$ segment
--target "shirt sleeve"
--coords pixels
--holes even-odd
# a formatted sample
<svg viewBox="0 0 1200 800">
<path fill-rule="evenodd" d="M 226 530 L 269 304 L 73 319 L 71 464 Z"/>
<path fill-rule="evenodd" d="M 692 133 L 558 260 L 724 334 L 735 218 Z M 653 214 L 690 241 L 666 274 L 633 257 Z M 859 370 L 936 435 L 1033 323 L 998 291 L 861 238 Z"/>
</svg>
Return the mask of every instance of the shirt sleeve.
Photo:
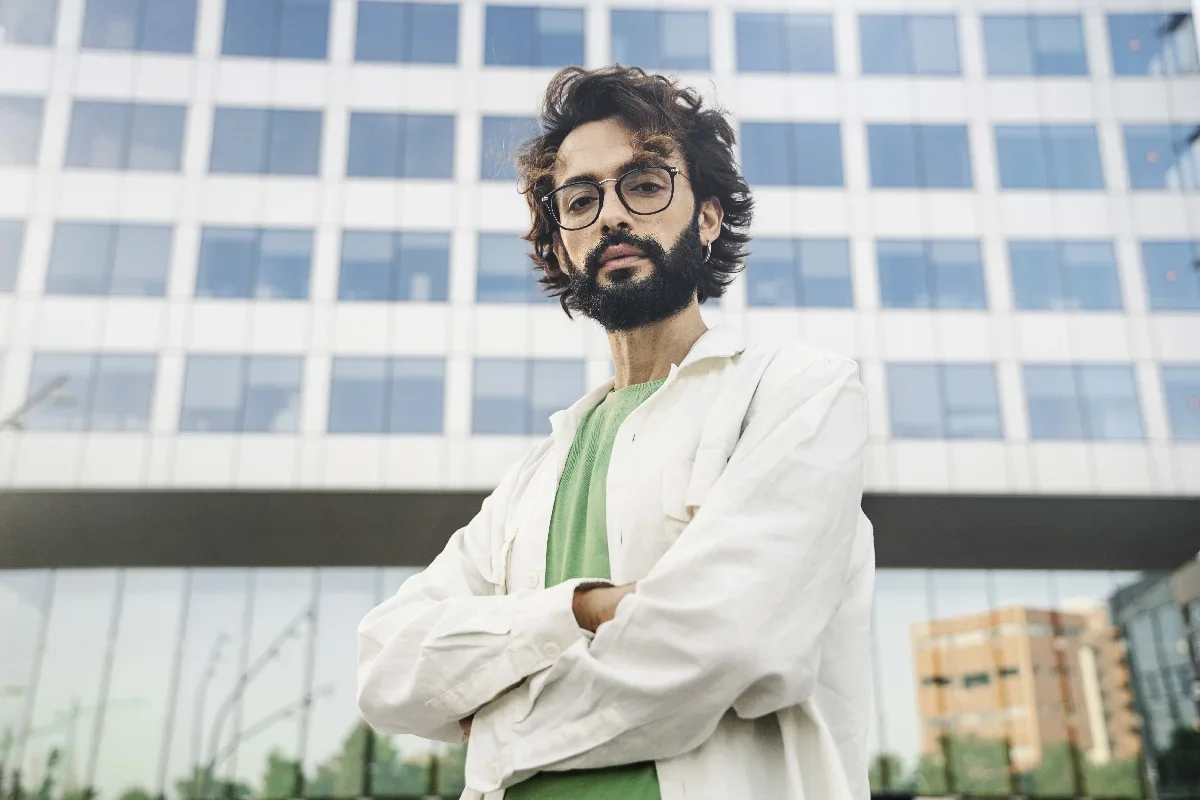
<svg viewBox="0 0 1200 800">
<path fill-rule="evenodd" d="M 512 468 L 469 525 L 454 533 L 444 550 L 424 571 L 406 581 L 395 595 L 368 613 L 358 627 L 358 705 L 364 720 L 379 732 L 411 734 L 448 742 L 460 742 L 465 738 L 457 723 L 522 679 L 553 664 L 573 643 L 584 640 L 584 631 L 577 625 L 572 608 L 573 591 L 581 579 L 523 595 L 494 595 L 492 556 L 503 536 L 502 525 L 516 490 L 521 465 Z"/>
<path fill-rule="evenodd" d="M 575 644 L 556 664 L 498 700 L 513 710 L 505 715 L 482 713 L 476 720 L 467 761 L 467 786 L 484 792 L 510 786 L 539 771 L 584 769 L 675 757 L 703 743 L 730 709 L 749 719 L 803 702 L 813 694 L 823 632 L 845 595 L 860 512 L 866 432 L 865 394 L 853 362 L 827 356 L 785 381 L 750 419 L 726 467 L 686 529 L 630 595 L 623 598 L 612 621 L 601 626 L 592 641 Z"/>
</svg>

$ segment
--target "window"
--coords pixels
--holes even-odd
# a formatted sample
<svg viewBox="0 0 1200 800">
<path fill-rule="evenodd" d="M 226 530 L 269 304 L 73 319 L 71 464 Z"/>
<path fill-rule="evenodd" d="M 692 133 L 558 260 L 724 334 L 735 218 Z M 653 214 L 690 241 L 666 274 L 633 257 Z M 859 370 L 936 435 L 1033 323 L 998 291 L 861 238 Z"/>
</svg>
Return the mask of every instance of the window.
<svg viewBox="0 0 1200 800">
<path fill-rule="evenodd" d="M 1003 438 L 994 369 L 993 365 L 971 364 L 889 364 L 887 369 L 892 435 L 897 438 Z"/>
<path fill-rule="evenodd" d="M 40 98 L 0 95 L 0 166 L 31 166 L 37 163 L 41 138 L 43 114 L 43 102 Z"/>
<path fill-rule="evenodd" d="M 45 293 L 53 295 L 98 295 L 164 297 L 170 265 L 174 230 L 170 226 L 99 223 L 58 223 L 54 230 L 54 237 L 46 276 Z"/>
<path fill-rule="evenodd" d="M 983 26 L 988 74 L 994 76 L 1020 76 L 1033 75 L 1064 76 L 1085 75 L 1089 72 L 1081 20 L 1078 15 L 984 15 Z"/>
<path fill-rule="evenodd" d="M 558 411 L 567 408 L 582 396 L 584 385 L 584 363 L 576 360 L 477 359 L 475 363 L 474 381 L 473 432 L 477 434 L 544 435 L 550 432 L 549 416 Z"/>
<path fill-rule="evenodd" d="M 1195 243 L 1180 241 L 1144 241 L 1141 250 L 1150 306 L 1154 311 L 1200 311 L 1200 248 Z"/>
<path fill-rule="evenodd" d="M 949 678 L 942 676 L 937 675 L 923 677 L 920 683 L 924 686 L 945 686 L 950 684 L 951 680 Z"/>
<path fill-rule="evenodd" d="M 47 396 L 44 400 L 33 405 L 23 416 L 24 427 L 35 430 L 110 431 L 144 431 L 148 429 L 156 372 L 156 357 L 151 355 L 97 354 L 38 354 L 34 356 L 29 383 L 30 397 Z"/>
<path fill-rule="evenodd" d="M 709 69 L 709 20 L 707 11 L 623 10 L 611 10 L 612 61 L 628 65 L 638 65 L 648 70 L 682 70 L 704 71 Z"/>
<path fill-rule="evenodd" d="M 1020 671 L 1018 667 L 1001 667 L 998 673 L 1000 677 L 1014 677 L 1019 675 Z"/>
<path fill-rule="evenodd" d="M 200 356 L 192 355 L 187 362 L 179 427 L 181 431 L 263 433 L 294 433 L 298 426 L 303 361 L 300 357 L 277 356 Z"/>
<path fill-rule="evenodd" d="M 87 0 L 82 42 L 84 48 L 124 50 L 170 53 L 192 53 L 194 48 L 197 7 L 196 0 Z"/>
<path fill-rule="evenodd" d="M 749 183 L 759 185 L 824 186 L 843 186 L 843 174 L 840 124 L 834 123 L 762 122 L 744 122 L 741 126 L 741 151 L 744 176 Z"/>
<path fill-rule="evenodd" d="M 985 686 L 990 684 L 990 675 L 984 671 L 977 673 L 971 673 L 963 675 L 963 687 L 968 689 L 980 686 Z"/>
<path fill-rule="evenodd" d="M 455 64 L 458 60 L 458 30 L 459 10 L 457 4 L 438 3 L 379 2 L 364 0 L 358 4 L 355 58 L 361 62 L 421 63 L 426 64 Z"/>
<path fill-rule="evenodd" d="M 329 26 L 330 0 L 226 0 L 222 51 L 223 55 L 322 60 L 326 58 Z"/>
<path fill-rule="evenodd" d="M 347 172 L 348 177 L 383 178 L 411 178 L 448 179 L 453 177 L 455 117 L 446 115 L 401 114 L 354 111 L 351 115 Z"/>
<path fill-rule="evenodd" d="M 585 33 L 583 8 L 560 7 L 486 6 L 484 64 L 491 66 L 559 67 L 584 64 Z"/>
<path fill-rule="evenodd" d="M 540 133 L 537 118 L 531 117 L 496 116 L 484 116 L 482 120 L 480 180 L 517 181 L 514 161 L 516 149 L 524 142 Z"/>
<path fill-rule="evenodd" d="M 450 237 L 448 233 L 424 232 L 346 231 L 343 235 L 338 299 L 345 301 L 390 301 L 443 302 L 447 301 L 450 251 Z"/>
<path fill-rule="evenodd" d="M 1133 371 L 1130 366 L 1115 366 L 1025 365 L 1024 375 L 1031 435 L 1034 439 L 1135 440 L 1143 438 L 1142 425 Z"/>
<path fill-rule="evenodd" d="M 524 303 L 543 302 L 546 298 L 536 280 L 528 244 L 516 233 L 482 233 L 478 238 L 477 302 Z"/>
<path fill-rule="evenodd" d="M 210 171 L 217 173 L 301 175 L 318 175 L 321 143 L 322 115 L 320 111 L 218 107 L 215 112 Z"/>
<path fill-rule="evenodd" d="M 951 15 L 936 15 L 864 14 L 859 17 L 860 45 L 862 57 L 862 73 L 868 75 L 958 75 L 960 71 L 956 24 L 956 18 Z"/>
<path fill-rule="evenodd" d="M 972 175 L 966 125 L 936 125 L 870 124 L 868 128 L 868 141 L 872 186 L 879 188 L 972 188 Z"/>
<path fill-rule="evenodd" d="M 54 43 L 58 12 L 58 0 L 0 0 L 0 45 L 7 44 L 48 46 Z"/>
<path fill-rule="evenodd" d="M 882 306 L 887 308 L 983 309 L 987 307 L 987 301 L 979 243 L 972 241 L 932 241 L 880 240 L 876 245 Z"/>
<path fill-rule="evenodd" d="M 0 220 L 0 293 L 7 293 L 13 291 L 19 270 L 24 238 L 24 222 L 8 220 Z"/>
<path fill-rule="evenodd" d="M 66 167 L 124 170 L 180 171 L 187 110 L 184 106 L 96 101 L 76 101 L 73 106 L 65 163 Z"/>
<path fill-rule="evenodd" d="M 1112 14 L 1108 16 L 1109 38 L 1113 61 L 1113 70 L 1116 75 L 1177 75 L 1200 71 L 1200 60 L 1197 56 L 1196 36 L 1192 14 L 1180 12 L 1171 14 L 1150 13 Z"/>
<path fill-rule="evenodd" d="M 1177 441 L 1200 441 L 1200 365 L 1162 366 L 1162 376 L 1169 420 L 1173 438 Z"/>
<path fill-rule="evenodd" d="M 830 307 L 851 308 L 853 304 L 849 248 L 845 239 L 794 239 L 756 238 L 746 273 L 747 301 L 751 307 Z"/>
<path fill-rule="evenodd" d="M 1111 242 L 1071 242 L 1015 241 L 1008 244 L 1015 307 L 1022 310 L 1070 309 L 1077 310 L 1120 310 L 1122 303 L 1115 254 Z"/>
<path fill-rule="evenodd" d="M 340 357 L 333 360 L 328 432 L 343 434 L 440 434 L 443 428 L 444 362 L 441 358 L 376 358 Z"/>
<path fill-rule="evenodd" d="M 738 70 L 744 72 L 833 73 L 836 69 L 832 15 L 826 14 L 745 12 L 735 14 L 735 21 Z"/>
<path fill-rule="evenodd" d="M 312 254 L 313 235 L 311 230 L 235 228 L 205 228 L 202 233 L 195 296 L 205 298 L 229 298 L 279 300 L 307 300 Z"/>
<path fill-rule="evenodd" d="M 996 125 L 995 133 L 1001 188 L 1012 189 L 1036 188 L 1064 190 L 1075 189 L 1104 189 L 1104 182 L 1095 127 L 1090 125 Z"/>
<path fill-rule="evenodd" d="M 1128 125 L 1124 127 L 1125 148 L 1131 187 L 1135 189 L 1155 189 L 1192 190 L 1200 188 L 1200 162 L 1197 151 L 1197 141 L 1200 137 L 1200 125 Z"/>
</svg>

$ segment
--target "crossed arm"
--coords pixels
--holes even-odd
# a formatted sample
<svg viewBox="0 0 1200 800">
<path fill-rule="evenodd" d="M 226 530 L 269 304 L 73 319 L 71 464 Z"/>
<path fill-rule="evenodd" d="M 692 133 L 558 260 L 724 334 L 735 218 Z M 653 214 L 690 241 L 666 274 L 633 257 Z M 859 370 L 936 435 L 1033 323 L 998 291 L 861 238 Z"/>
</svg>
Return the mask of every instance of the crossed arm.
<svg viewBox="0 0 1200 800">
<path fill-rule="evenodd" d="M 472 526 L 457 533 L 430 569 L 406 583 L 392 601 L 371 613 L 360 628 L 360 709 L 376 729 L 461 742 L 460 721 L 477 712 L 467 764 L 467 785 L 482 792 L 514 784 L 538 771 L 590 768 L 673 757 L 702 744 L 728 710 L 753 718 L 803 701 L 812 693 L 819 656 L 818 640 L 841 600 L 861 504 L 865 400 L 852 363 L 824 358 L 790 379 L 749 422 L 725 470 L 677 542 L 636 586 L 576 592 L 582 582 L 573 582 L 519 597 L 460 597 L 448 590 L 483 588 L 482 572 L 461 569 L 473 562 L 462 548 Z M 596 636 L 588 640 L 574 606 L 590 606 L 595 599 Z M 444 577 L 458 569 L 456 587 Z"/>
</svg>

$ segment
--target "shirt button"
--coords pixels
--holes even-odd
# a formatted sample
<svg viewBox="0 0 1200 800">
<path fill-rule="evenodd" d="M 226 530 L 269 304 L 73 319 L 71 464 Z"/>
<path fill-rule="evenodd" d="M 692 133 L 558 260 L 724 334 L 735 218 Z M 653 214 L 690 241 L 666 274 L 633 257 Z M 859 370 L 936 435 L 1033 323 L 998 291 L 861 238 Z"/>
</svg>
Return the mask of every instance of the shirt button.
<svg viewBox="0 0 1200 800">
<path fill-rule="evenodd" d="M 541 582 L 539 574 L 535 572 L 536 573 L 529 573 L 526 578 L 526 586 L 530 589 L 535 589 L 539 587 Z"/>
<path fill-rule="evenodd" d="M 561 653 L 561 647 L 557 644 L 553 642 L 548 642 L 542 645 L 542 652 L 545 657 L 551 659 L 557 658 Z"/>
</svg>

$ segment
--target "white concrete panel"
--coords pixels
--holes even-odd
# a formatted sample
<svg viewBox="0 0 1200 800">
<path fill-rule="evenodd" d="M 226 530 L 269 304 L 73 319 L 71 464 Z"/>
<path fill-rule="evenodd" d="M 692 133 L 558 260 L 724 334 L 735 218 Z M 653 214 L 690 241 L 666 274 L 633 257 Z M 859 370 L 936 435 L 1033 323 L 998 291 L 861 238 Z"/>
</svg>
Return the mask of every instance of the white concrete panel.
<svg viewBox="0 0 1200 800">
<path fill-rule="evenodd" d="M 787 230 L 794 235 L 804 237 L 828 237 L 845 238 L 848 232 L 849 211 L 845 194 L 839 190 L 808 189 L 794 191 L 788 204 L 792 215 L 791 227 Z M 756 214 L 759 209 L 756 202 Z"/>
<path fill-rule="evenodd" d="M 116 52 L 82 51 L 78 55 L 75 91 L 78 98 L 83 99 L 123 100 L 131 96 L 135 88 L 134 76 L 137 65 L 134 59 L 127 54 Z"/>
<path fill-rule="evenodd" d="M 252 58 L 225 58 L 217 62 L 217 74 L 214 86 L 215 92 L 213 100 L 216 105 L 228 106 L 269 107 L 273 105 L 273 79 L 276 66 L 272 60 Z"/>
<path fill-rule="evenodd" d="M 397 217 L 395 221 L 406 228 L 441 230 L 445 229 L 447 220 L 453 220 L 460 200 L 456 195 L 452 186 L 443 181 L 422 181 L 413 180 L 402 183 L 397 206 Z"/>
<path fill-rule="evenodd" d="M 1105 194 L 1098 192 L 1053 192 L 1051 198 L 1053 218 L 1058 236 L 1062 238 L 1103 238 L 1109 236 L 1112 228 L 1110 201 Z"/>
<path fill-rule="evenodd" d="M 940 311 L 933 316 L 934 334 L 940 360 L 950 362 L 992 362 L 994 358 L 991 335 L 992 331 L 992 321 L 987 314 L 979 312 L 961 311 Z"/>
<path fill-rule="evenodd" d="M 1071 360 L 1071 330 L 1064 315 L 1044 312 L 1014 312 L 1013 317 L 1017 333 L 1018 351 L 1023 361 L 1058 362 Z"/>
<path fill-rule="evenodd" d="M 1031 445 L 1024 443 L 1019 444 L 1007 443 L 1005 447 L 1010 488 L 1014 494 L 1031 494 L 1035 493 L 1033 477 L 1033 459 L 1030 451 Z"/>
<path fill-rule="evenodd" d="M 188 350 L 213 353 L 220 352 L 242 352 L 250 345 L 251 313 L 248 307 L 249 303 L 242 301 L 206 300 L 195 303 L 192 307 L 190 332 Z"/>
<path fill-rule="evenodd" d="M 319 183 L 312 178 L 294 177 L 273 177 L 266 180 L 263 187 L 263 208 L 261 217 L 263 226 L 312 228 L 319 219 L 320 206 L 319 201 L 321 188 Z"/>
<path fill-rule="evenodd" d="M 11 219 L 24 219 L 31 212 L 36 173 L 29 168 L 13 167 L 0 167 L 0 186 L 4 186 L 4 191 L 0 193 L 0 218 Z"/>
<path fill-rule="evenodd" d="M 870 492 L 886 492 L 892 490 L 893 486 L 890 458 L 890 449 L 888 445 L 879 443 L 867 443 L 864 455 L 864 490 Z"/>
<path fill-rule="evenodd" d="M 143 486 L 145 482 L 147 459 L 151 440 L 149 436 L 132 433 L 114 433 L 108 434 L 94 433 L 84 437 L 80 484 L 90 487 L 135 488 Z"/>
<path fill-rule="evenodd" d="M 63 173 L 59 178 L 57 194 L 53 196 L 54 206 L 54 217 L 59 220 L 88 221 L 109 221 L 118 213 L 119 201 L 123 185 L 122 177 L 118 172 L 98 171 L 71 171 Z M 44 195 L 44 199 L 50 199 L 51 195 Z"/>
<path fill-rule="evenodd" d="M 193 98 L 195 63 L 189 59 L 147 53 L 136 57 L 136 66 L 133 78 L 133 94 L 140 102 L 168 102 L 186 104 Z"/>
<path fill-rule="evenodd" d="M 175 439 L 173 468 L 171 472 L 171 485 L 177 488 L 228 488 L 234 485 L 235 464 L 239 447 L 239 436 L 227 434 L 182 434 Z"/>
<path fill-rule="evenodd" d="M 1015 360 L 999 359 L 996 364 L 997 395 L 1001 413 L 1004 437 L 1010 442 L 1023 442 L 1029 439 L 1029 430 L 1027 412 L 1027 400 L 1024 392 L 1022 368 Z"/>
<path fill-rule="evenodd" d="M 472 351 L 481 355 L 511 357 L 524 357 L 531 351 L 533 344 L 533 325 L 530 310 L 526 304 L 497 304 L 478 305 L 475 310 L 475 338 Z"/>
<path fill-rule="evenodd" d="M 47 488 L 70 487 L 78 485 L 83 453 L 83 437 L 73 433 L 61 432 L 27 432 L 13 438 L 13 446 L 11 482 L 14 487 Z"/>
<path fill-rule="evenodd" d="M 1077 312 L 1063 315 L 1067 324 L 1069 343 L 1068 348 L 1075 360 L 1082 361 L 1128 361 L 1132 355 L 1125 319 L 1118 313 Z"/>
<path fill-rule="evenodd" d="M 924 233 L 928 220 L 924 213 L 924 205 L 918 193 L 904 190 L 889 190 L 872 193 L 869 197 L 871 226 L 876 238 L 920 238 Z"/>
<path fill-rule="evenodd" d="M 285 488 L 295 485 L 298 474 L 300 443 L 297 436 L 245 435 L 240 438 L 235 458 L 234 485 L 242 489 L 275 488 Z"/>
<path fill-rule="evenodd" d="M 171 485 L 175 454 L 175 438 L 171 436 L 153 436 L 147 441 L 144 476 L 144 486 L 157 488 Z"/>
<path fill-rule="evenodd" d="M 1151 480 L 1151 485 L 1149 490 L 1151 494 L 1170 495 L 1177 493 L 1176 477 L 1173 460 L 1173 448 L 1169 445 L 1150 444 L 1147 448 L 1147 455 L 1149 460 Z"/>
<path fill-rule="evenodd" d="M 296 60 L 281 60 L 274 63 L 272 94 L 270 105 L 283 108 L 323 108 L 330 100 L 331 73 L 326 64 L 321 62 L 307 62 Z"/>
<path fill-rule="evenodd" d="M 938 352 L 933 320 L 933 313 L 922 310 L 884 310 L 879 313 L 880 352 L 886 361 L 931 361 L 936 360 Z"/>
<path fill-rule="evenodd" d="M 890 446 L 894 467 L 893 486 L 896 491 L 937 492 L 944 492 L 950 481 L 950 467 L 947 443 L 934 441 L 894 440 Z"/>
<path fill-rule="evenodd" d="M 1032 472 L 1035 489 L 1038 494 L 1091 493 L 1095 487 L 1089 448 L 1084 442 L 1052 442 L 1038 441 L 1030 444 L 1029 448 L 1032 459 Z"/>
<path fill-rule="evenodd" d="M 967 493 L 1001 494 L 1011 492 L 1006 447 L 1002 441 L 970 441 L 956 440 L 948 443 L 950 487 L 955 491 Z"/>
<path fill-rule="evenodd" d="M 0 47 L 0 92 L 20 94 L 31 94 L 44 95 L 50 90 L 53 71 L 54 53 L 48 49 L 28 47 Z"/>
<path fill-rule="evenodd" d="M 1142 495 L 1150 493 L 1153 486 L 1147 447 L 1143 444 L 1094 443 L 1090 448 L 1090 456 L 1096 480 L 1095 489 L 1101 493 L 1120 495 Z"/>
<path fill-rule="evenodd" d="M 588 324 L 578 313 L 573 320 L 568 318 L 556 301 L 533 306 L 529 309 L 527 318 L 530 332 L 529 353 L 533 357 L 579 359 L 585 356 L 585 328 Z"/>
<path fill-rule="evenodd" d="M 382 303 L 340 303 L 332 309 L 332 330 L 330 348 L 337 355 L 382 355 L 387 353 L 390 339 L 390 322 L 391 312 L 387 305 Z"/>
<path fill-rule="evenodd" d="M 36 341 L 38 350 L 91 350 L 102 335 L 105 304 L 103 298 L 47 297 L 42 302 L 37 314 Z"/>
<path fill-rule="evenodd" d="M 310 310 L 307 303 L 298 301 L 259 301 L 251 305 L 249 351 L 256 353 L 284 354 L 299 355 L 307 351 L 310 345 Z"/>
<path fill-rule="evenodd" d="M 775 309 L 755 308 L 747 312 L 745 321 L 744 336 L 748 344 L 768 344 L 780 341 L 792 341 L 803 336 L 800 317 L 801 311 L 789 308 Z"/>
<path fill-rule="evenodd" d="M 981 223 L 979 216 L 979 207 L 974 197 L 959 192 L 941 191 L 932 191 L 922 198 L 923 231 L 929 238 L 976 238 L 980 235 Z"/>
<path fill-rule="evenodd" d="M 1130 195 L 1128 202 L 1131 212 L 1133 233 L 1139 238 L 1189 239 L 1195 236 L 1189 224 L 1189 218 L 1186 205 L 1180 202 L 1172 193 L 1137 192 Z"/>
<path fill-rule="evenodd" d="M 156 367 L 154 401 L 151 408 L 150 431 L 161 436 L 172 434 L 177 430 L 180 413 L 186 370 L 186 357 L 184 353 L 176 350 L 170 350 L 159 355 Z M 154 448 L 155 454 L 160 449 L 156 443 Z"/>
<path fill-rule="evenodd" d="M 397 214 L 398 193 L 392 182 L 350 179 L 344 184 L 344 219 L 346 229 L 371 229 L 392 230 Z"/>
<path fill-rule="evenodd" d="M 397 354 L 409 354 L 426 356 L 443 355 L 449 351 L 451 337 L 450 328 L 452 310 L 443 303 L 395 303 L 390 310 L 391 339 L 390 351 Z"/>
<path fill-rule="evenodd" d="M 1194 314 L 1158 314 L 1149 316 L 1148 321 L 1156 354 L 1161 361 L 1194 361 L 1200 358 L 1200 321 Z"/>
<path fill-rule="evenodd" d="M 205 225 L 257 226 L 262 224 L 265 213 L 266 195 L 265 178 L 254 176 L 241 176 L 214 174 L 205 181 L 201 213 Z"/>
<path fill-rule="evenodd" d="M 799 316 L 801 333 L 799 337 L 794 336 L 773 340 L 775 344 L 785 343 L 802 340 L 844 356 L 852 358 L 858 351 L 858 326 L 853 312 L 848 310 L 810 308 L 801 310 Z"/>
<path fill-rule="evenodd" d="M 1177 444 L 1173 449 L 1176 485 L 1180 494 L 1191 496 L 1200 496 L 1200 443 Z"/>
<path fill-rule="evenodd" d="M 399 436 L 387 438 L 384 443 L 382 485 L 392 488 L 415 489 L 431 489 L 446 485 L 446 446 L 441 436 Z M 447 537 L 452 531 L 446 531 Z"/>
<path fill-rule="evenodd" d="M 1134 79 L 1114 80 L 1110 85 L 1113 96 L 1116 115 L 1122 124 L 1135 123 L 1162 123 L 1163 109 L 1169 108 L 1168 82 L 1161 80 Z"/>
<path fill-rule="evenodd" d="M 535 437 L 497 436 L 473 436 L 470 440 L 469 462 L 464 483 L 465 487 L 477 489 L 490 489 L 495 487 L 503 476 L 504 472 L 530 448 L 536 439 Z"/>
<path fill-rule="evenodd" d="M 119 220 L 138 222 L 155 222 L 169 224 L 180 218 L 183 207 L 183 187 L 177 174 L 136 173 L 125 176 L 112 218 Z"/>
<path fill-rule="evenodd" d="M 99 342 L 106 351 L 154 352 L 165 344 L 165 331 L 166 309 L 161 301 L 156 299 L 114 297 L 107 300 Z"/>
<path fill-rule="evenodd" d="M 1034 192 L 1003 191 L 997 199 L 997 208 L 1003 232 L 1008 238 L 1055 238 L 1057 231 L 1053 201 L 1048 193 Z"/>
</svg>

